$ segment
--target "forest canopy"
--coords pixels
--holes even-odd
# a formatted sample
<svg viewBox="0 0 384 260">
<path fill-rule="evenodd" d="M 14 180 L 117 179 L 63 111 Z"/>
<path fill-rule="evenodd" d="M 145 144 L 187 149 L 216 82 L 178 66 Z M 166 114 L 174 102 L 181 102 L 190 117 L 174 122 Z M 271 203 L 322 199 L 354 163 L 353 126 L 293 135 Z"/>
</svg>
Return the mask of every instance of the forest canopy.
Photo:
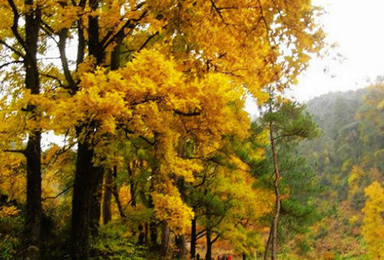
<svg viewBox="0 0 384 260">
<path fill-rule="evenodd" d="M 329 156 L 321 160 L 323 169 L 351 171 L 347 192 L 338 189 L 340 199 L 353 198 L 352 207 L 367 215 L 355 223 L 362 224 L 362 236 L 367 240 L 367 252 L 373 256 L 380 251 L 370 227 L 381 220 L 371 214 L 382 210 L 378 194 L 382 193 L 381 186 L 372 180 L 380 181 L 380 166 L 373 163 L 379 161 L 381 154 L 379 146 L 374 156 L 344 144 L 338 144 L 336 149 L 320 153 L 301 141 L 319 136 L 319 130 L 304 106 L 287 98 L 284 92 L 295 84 L 311 58 L 324 48 L 324 34 L 317 20 L 322 11 L 308 0 L 274 1 L 225 0 L 147 1 L 125 0 L 0 0 L 0 76 L 1 80 L 0 127 L 0 258 L 5 259 L 118 259 L 182 259 L 202 257 L 209 259 L 222 255 L 291 259 L 312 256 L 307 237 L 314 234 L 323 213 L 315 210 L 320 204 L 318 181 L 334 184 L 332 177 L 316 178 L 314 169 L 296 149 L 307 149 L 307 155 Z M 381 130 L 364 128 L 364 140 L 355 137 L 360 125 L 351 122 L 339 131 L 330 130 L 333 139 L 341 134 L 348 142 L 379 143 L 372 141 Z M 367 96 L 367 108 L 358 112 L 356 116 L 369 120 L 380 120 L 373 113 L 382 109 L 382 99 Z M 245 98 L 250 95 L 258 104 L 260 116 L 252 121 L 245 109 Z M 340 123 L 356 115 L 340 116 Z M 368 185 L 363 186 L 353 184 L 357 181 Z"/>
</svg>

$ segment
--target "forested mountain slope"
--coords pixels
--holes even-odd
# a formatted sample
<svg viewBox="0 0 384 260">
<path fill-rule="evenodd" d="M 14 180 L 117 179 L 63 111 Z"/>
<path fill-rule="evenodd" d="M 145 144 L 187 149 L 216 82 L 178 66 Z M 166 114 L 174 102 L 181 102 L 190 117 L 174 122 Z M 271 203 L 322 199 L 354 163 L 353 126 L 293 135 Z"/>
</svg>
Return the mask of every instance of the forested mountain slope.
<svg viewBox="0 0 384 260">
<path fill-rule="evenodd" d="M 317 174 L 317 183 L 323 189 L 320 193 L 316 203 L 321 215 L 321 220 L 314 225 L 308 237 L 311 242 L 310 246 L 317 256 L 323 259 L 382 259 L 379 252 L 384 248 L 376 242 L 380 237 L 377 232 L 383 225 L 380 215 L 384 210 L 381 205 L 384 201 L 373 202 L 372 196 L 379 201 L 382 190 L 383 177 L 384 159 L 384 118 L 383 114 L 384 85 L 379 82 L 370 87 L 354 91 L 330 93 L 310 100 L 307 104 L 307 109 L 313 116 L 314 121 L 318 124 L 322 132 L 319 138 L 302 143 L 299 148 L 300 152 L 311 163 L 314 170 Z"/>
</svg>

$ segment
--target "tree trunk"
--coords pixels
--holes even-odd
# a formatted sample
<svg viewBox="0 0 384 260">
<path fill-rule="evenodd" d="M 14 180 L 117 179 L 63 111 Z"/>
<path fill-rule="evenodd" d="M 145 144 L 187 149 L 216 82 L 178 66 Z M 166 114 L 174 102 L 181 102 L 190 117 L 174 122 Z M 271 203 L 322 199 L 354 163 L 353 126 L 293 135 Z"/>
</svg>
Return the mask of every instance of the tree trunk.
<svg viewBox="0 0 384 260">
<path fill-rule="evenodd" d="M 186 259 L 187 254 L 186 245 L 186 240 L 184 235 L 180 235 L 175 237 L 175 243 L 177 250 L 177 259 Z M 179 191 L 181 197 L 184 202 L 186 201 L 186 194 L 185 181 L 183 177 L 176 177 L 176 184 Z M 185 156 L 185 145 L 181 145 L 181 151 L 179 152 L 181 157 Z"/>
<path fill-rule="evenodd" d="M 131 199 L 131 206 L 136 207 L 136 189 L 137 185 L 135 180 L 134 167 L 135 166 L 131 167 L 131 162 L 128 165 L 127 169 L 129 180 L 130 191 Z M 135 163 L 133 162 L 132 162 L 133 165 Z"/>
<path fill-rule="evenodd" d="M 71 248 L 71 255 L 72 259 L 78 259 L 85 260 L 89 259 L 89 242 L 90 228 L 92 224 L 90 218 L 92 214 L 95 218 L 95 214 L 96 209 L 92 209 L 92 205 L 97 207 L 97 203 L 92 203 L 92 198 L 93 194 L 97 193 L 98 178 L 99 168 L 94 166 L 92 160 L 94 155 L 94 151 L 90 144 L 86 142 L 90 139 L 85 137 L 83 140 L 79 140 L 77 156 L 74 188 L 72 202 L 72 207 Z M 89 56 L 93 56 L 96 60 L 95 66 L 101 65 L 103 60 L 103 50 L 99 42 L 99 17 L 96 15 L 89 15 L 88 20 L 88 52 Z M 95 129 L 90 123 L 89 126 L 77 126 L 76 128 L 77 136 L 83 135 L 87 136 L 92 134 Z M 89 0 L 88 4 L 91 10 L 97 10 L 99 6 L 99 0 Z"/>
<path fill-rule="evenodd" d="M 268 256 L 268 252 L 270 247 L 272 234 L 273 224 L 271 221 L 271 227 L 269 231 L 267 242 L 265 248 L 264 254 L 264 258 L 262 259 L 267 260 Z"/>
<path fill-rule="evenodd" d="M 31 134 L 28 139 L 27 147 L 25 151 L 25 155 L 27 160 L 27 193 L 26 210 L 25 233 L 26 237 L 27 259 L 38 259 L 40 254 L 41 226 L 42 209 L 41 202 L 41 135 L 38 131 Z"/>
<path fill-rule="evenodd" d="M 146 222 L 144 225 L 144 243 L 145 245 L 149 245 L 149 224 Z"/>
<path fill-rule="evenodd" d="M 176 258 L 182 260 L 187 259 L 187 255 L 186 240 L 185 235 L 180 235 L 175 237 L 175 242 L 177 249 L 177 251 Z"/>
<path fill-rule="evenodd" d="M 160 255 L 164 258 L 167 256 L 169 247 L 170 231 L 168 224 L 166 221 L 163 221 L 162 224 L 161 242 L 160 253 Z"/>
<path fill-rule="evenodd" d="M 155 221 L 153 219 L 150 223 L 150 240 L 152 247 L 157 247 L 158 244 L 157 241 L 158 234 L 157 229 L 157 225 Z"/>
<path fill-rule="evenodd" d="M 24 152 L 27 163 L 27 194 L 26 203 L 25 234 L 25 244 L 27 251 L 26 259 L 38 259 L 40 254 L 41 234 L 41 218 L 42 214 L 41 197 L 41 131 L 36 129 L 29 134 L 26 148 Z M 30 90 L 32 95 L 38 95 L 40 92 L 40 87 L 39 74 L 36 55 L 37 55 L 38 32 L 41 20 L 41 12 L 39 8 L 33 9 L 33 0 L 26 0 L 25 5 L 30 7 L 32 11 L 25 14 L 25 52 L 24 63 L 26 71 L 25 78 L 26 88 Z M 39 120 L 39 116 L 35 105 L 28 104 L 26 111 L 31 119 L 35 120 Z"/>
<path fill-rule="evenodd" d="M 205 258 L 209 260 L 211 260 L 212 256 L 212 249 L 211 234 L 211 230 L 209 229 L 207 229 L 206 234 L 206 253 Z"/>
<path fill-rule="evenodd" d="M 93 177 L 90 181 L 92 186 L 90 206 L 90 234 L 93 236 L 97 236 L 100 222 L 101 210 L 102 187 L 102 186 L 104 171 L 105 170 L 101 167 L 96 167 L 95 166 L 96 170 Z"/>
<path fill-rule="evenodd" d="M 275 213 L 273 218 L 272 233 L 272 254 L 271 258 L 274 260 L 278 259 L 277 258 L 277 247 L 278 233 L 277 235 L 278 221 L 279 217 L 281 208 L 281 203 L 279 191 L 279 186 L 280 176 L 278 164 L 278 157 L 277 153 L 275 140 L 274 135 L 272 122 L 270 122 L 269 125 L 270 140 L 273 160 L 274 171 L 275 177 L 274 181 L 275 201 Z"/>
<path fill-rule="evenodd" d="M 93 165 L 92 160 L 94 151 L 89 146 L 87 143 L 78 142 L 75 179 L 73 192 L 72 205 L 72 225 L 71 234 L 72 250 L 71 255 L 72 259 L 84 260 L 89 259 L 89 236 L 90 226 L 89 222 L 90 218 L 90 213 L 92 190 L 92 179 L 97 171 Z"/>
<path fill-rule="evenodd" d="M 113 182 L 113 178 L 111 170 L 108 170 L 105 175 L 104 191 L 103 204 L 103 224 L 107 224 L 112 219 L 111 204 L 112 196 Z"/>
<path fill-rule="evenodd" d="M 191 259 L 195 259 L 196 255 L 196 232 L 196 216 L 192 219 L 191 228 L 191 234 L 190 249 L 190 253 Z"/>
</svg>

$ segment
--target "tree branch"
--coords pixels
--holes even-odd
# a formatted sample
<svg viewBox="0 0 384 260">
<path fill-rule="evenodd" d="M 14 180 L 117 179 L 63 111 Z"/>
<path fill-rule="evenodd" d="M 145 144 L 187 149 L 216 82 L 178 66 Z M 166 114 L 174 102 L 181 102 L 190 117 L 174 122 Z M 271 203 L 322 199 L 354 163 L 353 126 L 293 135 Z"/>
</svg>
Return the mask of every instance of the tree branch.
<svg viewBox="0 0 384 260">
<path fill-rule="evenodd" d="M 217 240 L 220 236 L 220 234 L 216 234 L 218 235 L 212 240 L 211 239 L 211 244 L 212 244 L 217 241 Z"/>
<path fill-rule="evenodd" d="M 152 39 L 156 36 L 159 35 L 159 32 L 155 32 L 157 33 L 150 35 L 147 39 L 141 46 L 138 51 L 140 51 L 145 48 L 145 47 L 150 41 Z"/>
<path fill-rule="evenodd" d="M 64 88 L 69 88 L 67 87 L 66 87 L 58 77 L 48 74 L 42 73 L 40 73 L 41 76 L 52 79 L 56 81 L 57 81 L 57 82 L 60 86 Z"/>
<path fill-rule="evenodd" d="M 72 188 L 73 188 L 74 184 L 73 184 L 69 186 L 62 191 L 57 194 L 57 195 L 49 197 L 42 198 L 42 202 L 43 201 L 50 199 L 55 199 L 62 195 L 68 191 Z"/>
<path fill-rule="evenodd" d="M 196 241 L 201 238 L 205 236 L 206 234 L 206 229 L 205 229 L 201 231 L 196 234 Z"/>
<path fill-rule="evenodd" d="M 6 47 L 12 51 L 19 56 L 23 58 L 25 57 L 25 55 L 13 47 L 8 44 L 3 40 L 0 39 L 0 44 L 4 45 Z"/>
<path fill-rule="evenodd" d="M 59 37 L 59 41 L 58 44 L 62 66 L 65 78 L 68 84 L 70 89 L 74 89 L 75 85 L 75 82 L 72 77 L 69 69 L 67 56 L 66 53 L 66 41 L 67 37 L 68 29 L 63 29 L 58 33 Z"/>
<path fill-rule="evenodd" d="M 179 110 L 174 110 L 174 113 L 178 115 L 185 116 L 197 116 L 201 114 L 200 111 L 190 112 L 183 112 Z"/>
<path fill-rule="evenodd" d="M 9 149 L 5 149 L 5 150 L 2 151 L 5 152 L 16 153 L 20 153 L 24 155 L 25 155 L 25 150 L 16 149 L 16 150 Z"/>
<path fill-rule="evenodd" d="M 1 69 L 10 65 L 19 63 L 23 63 L 23 61 L 13 61 L 5 63 L 1 65 L 0 64 L 0 69 Z"/>
<path fill-rule="evenodd" d="M 25 49 L 23 50 L 27 50 L 27 48 L 26 44 L 24 40 L 21 36 L 18 31 L 18 23 L 20 16 L 16 6 L 13 0 L 8 0 L 8 2 L 12 10 L 14 16 L 13 19 L 13 24 L 11 27 L 11 29 L 17 40 L 22 46 Z"/>
<path fill-rule="evenodd" d="M 100 43 L 100 44 L 104 50 L 105 49 L 113 42 L 114 42 L 117 37 L 127 28 L 129 28 L 134 29 L 137 25 L 137 23 L 141 20 L 147 15 L 148 11 L 149 10 L 145 10 L 138 19 L 131 19 L 127 20 L 125 24 L 124 24 L 113 36 L 111 31 L 107 33 L 107 34 L 104 38 Z"/>
</svg>

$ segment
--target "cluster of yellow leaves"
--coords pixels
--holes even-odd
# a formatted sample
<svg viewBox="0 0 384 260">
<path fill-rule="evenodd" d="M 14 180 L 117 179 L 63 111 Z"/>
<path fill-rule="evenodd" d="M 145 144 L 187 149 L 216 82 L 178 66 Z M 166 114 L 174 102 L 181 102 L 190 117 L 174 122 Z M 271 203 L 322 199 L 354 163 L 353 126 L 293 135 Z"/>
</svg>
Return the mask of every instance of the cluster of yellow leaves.
<svg viewBox="0 0 384 260">
<path fill-rule="evenodd" d="M 116 129 L 123 128 L 136 135 L 140 135 L 152 140 L 156 134 L 160 136 L 159 140 L 165 163 L 163 171 L 178 173 L 191 180 L 193 171 L 197 171 L 201 167 L 191 161 L 185 162 L 177 158 L 175 147 L 179 138 L 193 134 L 193 138 L 200 144 L 199 151 L 204 154 L 214 151 L 220 146 L 221 137 L 229 133 L 243 138 L 247 136 L 249 127 L 249 117 L 243 109 L 242 90 L 232 85 L 229 78 L 220 74 L 210 73 L 204 78 L 188 82 L 180 71 L 176 70 L 176 63 L 171 59 L 167 59 L 157 51 L 144 50 L 137 54 L 132 62 L 128 62 L 125 67 L 115 71 L 97 70 L 93 73 L 84 73 L 81 79 L 80 90 L 73 96 L 59 99 L 53 112 L 54 118 L 53 126 L 60 131 L 76 125 L 92 124 L 97 130 L 97 137 L 99 141 L 106 135 L 116 135 Z"/>
<path fill-rule="evenodd" d="M 176 190 L 174 190 L 173 194 L 166 194 L 155 192 L 151 194 L 154 202 L 155 208 L 154 210 L 157 218 L 161 221 L 166 221 L 171 229 L 177 234 L 184 234 L 189 226 L 190 228 L 190 223 L 194 215 L 192 208 L 188 207 L 182 200 L 180 196 Z"/>
<path fill-rule="evenodd" d="M 0 216 L 1 218 L 5 218 L 15 216 L 19 214 L 20 212 L 21 211 L 14 206 L 4 206 L 0 208 Z"/>
<path fill-rule="evenodd" d="M 19 202 L 25 202 L 25 189 L 26 185 L 25 174 L 25 170 L 22 163 L 23 163 L 24 159 L 22 155 L 5 153 L 1 152 L 0 155 L 0 193 L 7 195 L 9 199 L 18 201 Z"/>
<path fill-rule="evenodd" d="M 376 181 L 375 181 L 365 189 L 365 195 L 367 199 L 366 203 L 363 209 L 364 216 L 362 230 L 363 237 L 367 244 L 368 248 L 368 252 L 372 259 L 384 259 L 384 221 L 383 217 L 384 211 L 384 190 L 380 184 Z"/>
</svg>

